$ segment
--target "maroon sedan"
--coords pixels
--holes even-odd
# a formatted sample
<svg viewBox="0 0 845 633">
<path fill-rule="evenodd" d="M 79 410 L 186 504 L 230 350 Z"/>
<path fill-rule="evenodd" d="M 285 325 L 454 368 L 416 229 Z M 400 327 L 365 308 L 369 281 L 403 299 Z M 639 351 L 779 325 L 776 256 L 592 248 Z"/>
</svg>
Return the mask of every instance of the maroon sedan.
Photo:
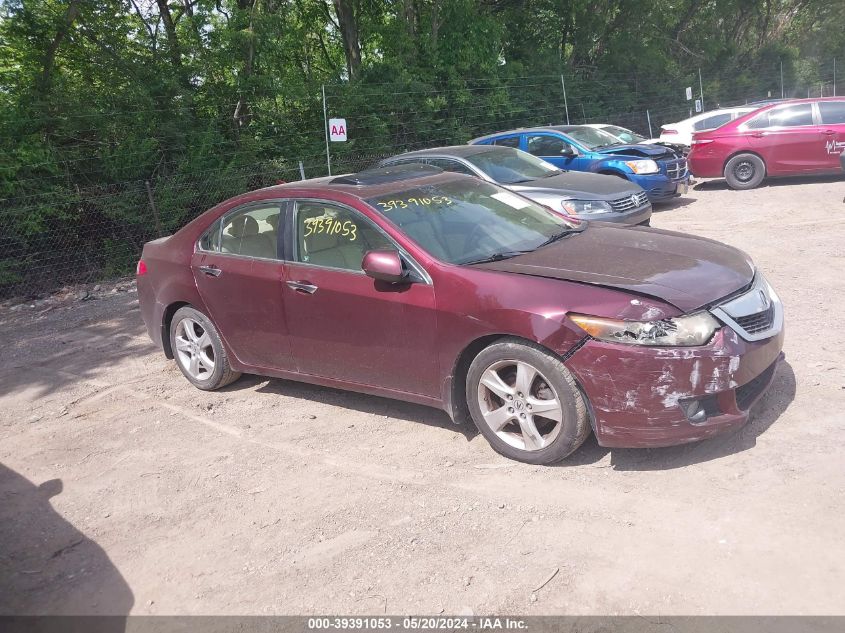
<svg viewBox="0 0 845 633">
<path fill-rule="evenodd" d="M 420 165 L 409 165 L 266 188 L 231 199 L 206 212 L 172 236 L 147 243 L 138 266 L 140 305 L 149 334 L 197 388 L 209 390 L 228 385 L 244 372 L 292 379 L 426 404 L 446 410 L 457 423 L 471 418 L 496 450 L 513 459 L 544 464 L 560 460 L 576 449 L 593 429 L 602 446 L 651 447 L 695 441 L 744 424 L 750 408 L 771 382 L 783 344 L 783 312 L 779 298 L 743 252 L 710 240 L 651 229 L 580 223 L 494 184 Z"/>
<path fill-rule="evenodd" d="M 768 176 L 781 176 L 836 172 L 840 170 L 840 157 L 845 147 L 845 98 L 834 97 L 788 101 L 773 104 L 739 117 L 716 129 L 694 134 L 688 161 L 690 169 L 695 176 L 709 178 L 724 177 L 732 189 L 750 189 L 756 187 Z"/>
</svg>

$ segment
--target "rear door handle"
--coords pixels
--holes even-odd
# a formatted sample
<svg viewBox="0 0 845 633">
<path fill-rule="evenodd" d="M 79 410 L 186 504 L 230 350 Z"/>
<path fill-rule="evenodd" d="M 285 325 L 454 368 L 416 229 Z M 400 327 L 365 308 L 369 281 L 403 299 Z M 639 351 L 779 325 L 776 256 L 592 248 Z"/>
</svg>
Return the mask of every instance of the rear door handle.
<svg viewBox="0 0 845 633">
<path fill-rule="evenodd" d="M 312 284 L 306 281 L 289 281 L 286 282 L 289 287 L 298 292 L 310 294 L 314 294 L 318 290 L 318 286 Z"/>
<path fill-rule="evenodd" d="M 199 266 L 199 270 L 205 274 L 209 276 L 218 277 L 222 274 L 223 270 L 213 265 L 205 265 L 203 266 Z"/>
<path fill-rule="evenodd" d="M 752 137 L 757 138 L 761 138 L 765 136 L 765 132 L 755 132 L 751 134 Z"/>
</svg>

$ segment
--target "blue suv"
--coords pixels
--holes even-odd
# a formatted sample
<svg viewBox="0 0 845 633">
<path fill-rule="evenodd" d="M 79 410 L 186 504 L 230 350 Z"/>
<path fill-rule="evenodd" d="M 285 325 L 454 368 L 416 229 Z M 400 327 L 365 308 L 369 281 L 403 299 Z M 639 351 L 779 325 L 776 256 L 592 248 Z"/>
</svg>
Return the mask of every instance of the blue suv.
<svg viewBox="0 0 845 633">
<path fill-rule="evenodd" d="M 483 144 L 512 147 L 528 152 L 562 169 L 590 172 L 619 176 L 627 179 L 643 188 L 652 202 L 660 202 L 687 192 L 689 174 L 686 158 L 664 146 L 645 144 L 624 144 L 602 130 L 585 126 L 549 126 L 543 127 L 518 129 L 489 135 L 473 139 L 469 144 Z"/>
</svg>

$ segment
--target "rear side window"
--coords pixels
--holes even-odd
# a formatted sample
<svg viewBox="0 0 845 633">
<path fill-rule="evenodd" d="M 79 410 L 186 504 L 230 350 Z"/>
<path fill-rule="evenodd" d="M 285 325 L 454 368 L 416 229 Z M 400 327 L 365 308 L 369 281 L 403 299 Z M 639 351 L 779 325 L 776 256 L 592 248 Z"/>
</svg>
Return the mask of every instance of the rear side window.
<svg viewBox="0 0 845 633">
<path fill-rule="evenodd" d="M 527 146 L 528 152 L 536 156 L 560 156 L 563 151 L 568 145 L 564 140 L 558 137 L 542 135 L 527 136 Z"/>
<path fill-rule="evenodd" d="M 450 172 L 468 175 L 475 175 L 471 170 L 457 160 L 433 158 L 426 161 L 431 165 Z"/>
<path fill-rule="evenodd" d="M 757 129 L 773 127 L 794 127 L 811 126 L 815 124 L 813 119 L 811 103 L 804 103 L 776 108 L 767 111 L 761 114 L 750 121 L 745 125 L 750 129 Z"/>
<path fill-rule="evenodd" d="M 512 136 L 494 140 L 494 145 L 501 146 L 509 147 L 519 149 L 520 145 L 520 136 Z"/>
<path fill-rule="evenodd" d="M 822 123 L 828 125 L 845 124 L 845 101 L 833 101 L 829 102 L 818 102 Z"/>
<path fill-rule="evenodd" d="M 277 259 L 278 232 L 280 217 L 280 206 L 274 205 L 253 207 L 235 211 L 224 217 L 222 223 L 222 233 L 219 241 L 220 251 L 224 253 L 269 259 Z"/>
<path fill-rule="evenodd" d="M 717 115 L 711 116 L 696 122 L 693 127 L 697 131 L 714 129 L 719 127 L 730 121 L 732 117 L 731 113 L 725 113 Z"/>
</svg>

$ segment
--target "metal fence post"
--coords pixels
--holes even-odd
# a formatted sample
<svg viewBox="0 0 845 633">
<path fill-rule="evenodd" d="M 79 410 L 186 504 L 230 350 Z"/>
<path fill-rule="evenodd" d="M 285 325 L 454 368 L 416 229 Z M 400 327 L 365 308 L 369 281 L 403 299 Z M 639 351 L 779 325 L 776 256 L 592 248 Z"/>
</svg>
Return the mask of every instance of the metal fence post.
<svg viewBox="0 0 845 633">
<path fill-rule="evenodd" d="M 323 104 L 324 126 L 326 149 L 326 155 L 328 175 L 331 176 L 330 146 L 329 141 L 329 132 L 327 114 L 327 108 L 325 92 L 325 85 L 322 83 L 322 98 Z"/>
<path fill-rule="evenodd" d="M 563 92 L 564 101 L 566 116 L 567 125 L 571 124 L 570 123 L 568 108 L 567 98 L 566 94 L 565 83 L 563 73 L 560 76 Z"/>
<path fill-rule="evenodd" d="M 157 237 L 162 237 L 163 233 L 157 208 L 155 204 L 151 186 L 149 180 L 145 180 L 145 185 L 150 207 L 153 217 L 157 234 Z"/>
<path fill-rule="evenodd" d="M 652 125 L 651 123 L 649 110 L 647 108 L 646 115 L 647 113 L 647 117 L 649 132 L 649 138 L 653 138 Z"/>
<path fill-rule="evenodd" d="M 306 179 L 305 174 L 303 163 L 302 160 L 298 161 L 301 180 L 305 180 Z"/>
</svg>

